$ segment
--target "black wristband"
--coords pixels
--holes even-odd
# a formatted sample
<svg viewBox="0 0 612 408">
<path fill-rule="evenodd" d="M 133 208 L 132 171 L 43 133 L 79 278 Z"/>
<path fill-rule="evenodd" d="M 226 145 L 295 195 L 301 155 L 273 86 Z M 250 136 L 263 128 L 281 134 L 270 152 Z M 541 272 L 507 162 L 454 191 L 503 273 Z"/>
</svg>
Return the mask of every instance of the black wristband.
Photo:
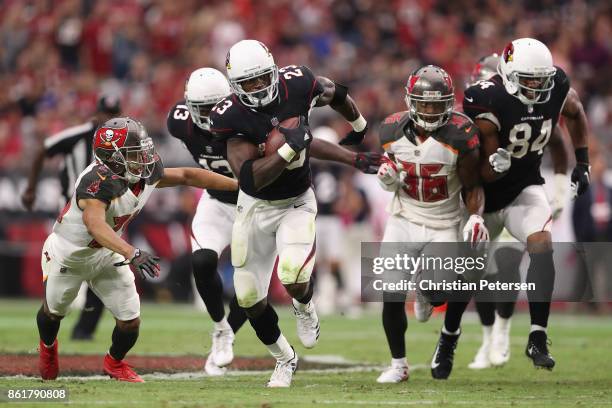
<svg viewBox="0 0 612 408">
<path fill-rule="evenodd" d="M 247 160 L 242 164 L 240 171 L 239 181 L 240 189 L 246 193 L 250 195 L 254 195 L 256 191 L 254 181 L 253 170 L 252 168 L 253 164 L 253 160 Z"/>
<path fill-rule="evenodd" d="M 577 163 L 585 164 L 589 165 L 588 148 L 586 147 L 575 148 L 575 155 Z"/>
<path fill-rule="evenodd" d="M 331 101 L 330 102 L 330 106 L 336 106 L 340 105 L 344 103 L 347 97 L 348 93 L 348 87 L 339 83 L 334 82 L 335 88 L 334 94 Z"/>
</svg>

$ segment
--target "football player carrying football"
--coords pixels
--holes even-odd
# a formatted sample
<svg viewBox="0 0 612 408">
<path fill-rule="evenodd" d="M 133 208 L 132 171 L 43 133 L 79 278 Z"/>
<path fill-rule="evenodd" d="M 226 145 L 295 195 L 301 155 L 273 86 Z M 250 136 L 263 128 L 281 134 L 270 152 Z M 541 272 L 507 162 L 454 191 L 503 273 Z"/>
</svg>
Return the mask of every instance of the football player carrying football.
<svg viewBox="0 0 612 408">
<path fill-rule="evenodd" d="M 347 88 L 322 77 L 317 77 L 305 66 L 287 66 L 279 70 L 268 48 L 257 40 L 243 40 L 232 46 L 228 53 L 226 62 L 227 72 L 233 94 L 219 102 L 210 113 L 212 132 L 227 143 L 228 160 L 234 173 L 239 179 L 240 191 L 238 196 L 236 217 L 233 227 L 231 247 L 234 271 L 234 285 L 239 305 L 244 308 L 257 335 L 278 362 L 268 384 L 269 387 L 289 387 L 297 364 L 298 356 L 280 331 L 277 314 L 266 300 L 271 274 L 276 273 L 292 298 L 297 322 L 298 335 L 304 347 L 311 348 L 316 344 L 319 336 L 319 322 L 312 299 L 313 287 L 310 279 L 314 263 L 315 245 L 315 219 L 317 208 L 311 184 L 309 156 L 351 164 L 365 171 L 376 172 L 381 155 L 371 154 L 358 154 L 320 140 L 313 141 L 308 126 L 308 112 L 315 106 L 329 105 L 349 121 L 354 129 L 339 143 L 344 144 L 357 144 L 363 141 L 368 125 L 347 93 Z M 275 151 L 262 157 L 261 151 L 267 140 L 267 135 L 281 123 L 291 118 L 297 124 L 293 129 L 278 127 L 286 142 Z"/>
<path fill-rule="evenodd" d="M 475 305 L 481 321 L 483 332 L 482 344 L 468 368 L 481 369 L 505 364 L 510 359 L 510 326 L 515 304 L 515 296 L 509 296 L 501 301 L 496 300 L 497 294 L 486 290 L 475 293 Z M 550 151 L 553 164 L 554 176 L 554 195 L 551 202 L 553 220 L 557 219 L 560 215 L 565 204 L 569 187 L 567 175 L 568 154 L 564 144 L 562 131 L 558 123 L 553 130 L 547 147 Z M 496 279 L 511 282 L 519 280 L 519 268 L 524 252 L 520 243 L 514 238 L 504 229 L 496 240 L 500 244 L 496 244 L 491 264 L 496 266 Z M 480 59 L 473 70 L 468 87 L 479 81 L 490 80 L 497 72 L 500 57 L 496 52 Z M 502 245 L 505 241 L 513 244 Z"/>
<path fill-rule="evenodd" d="M 489 80 L 478 82 L 466 90 L 463 103 L 465 113 L 473 119 L 480 130 L 483 153 L 488 160 L 483 160 L 482 172 L 485 194 L 485 220 L 492 237 L 497 237 L 504 227 L 519 241 L 526 244 L 530 259 L 526 281 L 535 284 L 536 290 L 528 292 L 531 328 L 525 352 L 536 367 L 553 369 L 555 362 L 548 349 L 547 327 L 555 275 L 552 251 L 551 225 L 552 212 L 542 185 L 544 181 L 539 172 L 543 150 L 547 144 L 561 114 L 564 118 L 574 146 L 577 164 L 571 175 L 571 187 L 575 196 L 584 193 L 589 185 L 589 164 L 587 144 L 587 122 L 585 113 L 576 91 L 570 88 L 569 79 L 562 69 L 554 66 L 550 51 L 542 42 L 529 38 L 521 38 L 508 44 L 501 55 L 496 75 Z M 446 379 L 452 369 L 454 346 L 440 356 L 447 368 Z M 455 303 L 447 308 L 457 319 L 457 327 L 466 304 Z"/>
<path fill-rule="evenodd" d="M 132 118 L 113 118 L 101 125 L 95 133 L 93 145 L 95 160 L 78 177 L 72 197 L 63 209 L 43 247 L 41 261 L 45 291 L 45 299 L 37 315 L 37 324 L 40 336 L 39 353 L 39 371 L 44 380 L 56 379 L 59 371 L 57 335 L 61 321 L 78 292 L 82 282 L 86 282 L 115 317 L 116 323 L 112 336 L 112 344 L 104 359 L 104 372 L 121 381 L 144 382 L 123 360 L 138 338 L 140 319 L 140 303 L 134 280 L 134 273 L 143 278 L 159 276 L 158 258 L 127 243 L 121 236 L 127 225 L 145 205 L 154 188 L 183 185 L 232 191 L 237 189 L 237 181 L 205 170 L 188 168 L 164 168 L 151 140 L 142 124 Z"/>
<path fill-rule="evenodd" d="M 429 243 L 460 242 L 461 238 L 459 228 L 462 214 L 461 205 L 461 191 L 470 217 L 463 230 L 463 239 L 474 244 L 488 241 L 488 234 L 481 216 L 484 206 L 484 197 L 479 174 L 480 159 L 478 130 L 467 116 L 454 111 L 454 90 L 451 78 L 444 70 L 430 64 L 417 70 L 408 79 L 405 98 L 408 110 L 390 115 L 383 123 L 380 130 L 380 138 L 387 159 L 378 170 L 378 179 L 383 189 L 395 193 L 388 209 L 390 214 L 382 242 L 393 243 L 408 243 L 407 252 L 414 258 L 429 250 Z M 404 334 L 407 328 L 407 320 L 405 310 L 405 293 L 387 292 L 384 296 L 382 319 L 392 358 L 391 365 L 376 380 L 380 383 L 395 383 L 407 380 L 409 373 L 406 357 Z M 432 306 L 418 290 L 414 313 L 419 321 L 426 321 L 431 314 Z M 446 338 L 453 335 L 457 328 L 449 328 L 445 320 L 439 347 L 446 347 Z"/>
</svg>

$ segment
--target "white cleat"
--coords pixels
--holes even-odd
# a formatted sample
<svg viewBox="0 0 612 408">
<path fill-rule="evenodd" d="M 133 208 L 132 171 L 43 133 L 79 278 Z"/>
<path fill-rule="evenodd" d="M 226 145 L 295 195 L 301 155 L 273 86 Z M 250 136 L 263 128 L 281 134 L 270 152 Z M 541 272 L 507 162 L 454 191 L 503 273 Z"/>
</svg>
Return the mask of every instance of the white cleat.
<svg viewBox="0 0 612 408">
<path fill-rule="evenodd" d="M 234 356 L 233 352 L 234 332 L 230 329 L 224 329 L 222 330 L 214 330 L 212 336 L 212 346 L 209 358 L 218 367 L 224 367 L 228 365 L 232 362 Z"/>
<path fill-rule="evenodd" d="M 489 360 L 493 366 L 501 366 L 507 363 L 510 357 L 510 331 L 511 323 L 510 319 L 503 319 L 498 316 L 497 315 L 493 326 L 490 349 L 489 352 Z"/>
<path fill-rule="evenodd" d="M 409 376 L 409 370 L 408 366 L 399 366 L 395 367 L 391 366 L 384 370 L 377 379 L 377 383 L 398 383 L 403 382 L 408 380 Z"/>
<path fill-rule="evenodd" d="M 489 359 L 490 345 L 490 340 L 489 339 L 485 340 L 484 339 L 482 344 L 474 358 L 474 359 L 468 366 L 468 368 L 476 370 L 485 369 L 491 367 L 491 363 Z"/>
<path fill-rule="evenodd" d="M 293 358 L 285 362 L 281 361 L 277 361 L 274 371 L 271 376 L 269 382 L 267 383 L 267 387 L 272 388 L 285 388 L 290 387 L 292 380 L 293 375 L 297 368 L 298 360 L 297 353 L 293 350 L 294 354 Z"/>
<path fill-rule="evenodd" d="M 213 359 L 212 359 L 210 353 L 206 360 L 206 362 L 204 368 L 205 373 L 209 376 L 213 376 L 217 377 L 225 375 L 225 374 L 227 370 L 225 367 L 220 367 L 214 364 Z"/>
<path fill-rule="evenodd" d="M 299 339 L 305 348 L 312 348 L 317 344 L 320 332 L 319 320 L 312 300 L 307 304 L 305 310 L 301 311 L 296 307 L 297 302 L 294 298 L 293 303 L 294 313 L 297 319 L 297 331 Z"/>
<path fill-rule="evenodd" d="M 414 310 L 415 318 L 420 322 L 427 322 L 431 316 L 434 308 L 428 300 L 423 296 L 419 290 L 415 290 L 416 296 L 413 309 Z"/>
</svg>

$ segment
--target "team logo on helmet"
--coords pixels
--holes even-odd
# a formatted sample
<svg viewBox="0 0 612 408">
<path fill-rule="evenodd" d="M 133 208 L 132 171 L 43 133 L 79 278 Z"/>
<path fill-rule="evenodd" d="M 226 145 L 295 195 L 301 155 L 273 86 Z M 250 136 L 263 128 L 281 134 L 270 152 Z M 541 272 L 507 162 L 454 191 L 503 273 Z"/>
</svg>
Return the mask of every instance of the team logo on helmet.
<svg viewBox="0 0 612 408">
<path fill-rule="evenodd" d="M 408 80 L 408 92 L 411 93 L 415 85 L 419 78 L 419 76 L 417 75 L 411 75 Z"/>
<path fill-rule="evenodd" d="M 111 129 L 107 129 L 102 137 L 103 137 L 105 141 L 110 142 L 114 137 L 114 131 Z"/>
<path fill-rule="evenodd" d="M 505 48 L 503 52 L 503 56 L 505 63 L 513 61 L 513 57 L 514 49 L 513 44 L 511 41 Z"/>
</svg>

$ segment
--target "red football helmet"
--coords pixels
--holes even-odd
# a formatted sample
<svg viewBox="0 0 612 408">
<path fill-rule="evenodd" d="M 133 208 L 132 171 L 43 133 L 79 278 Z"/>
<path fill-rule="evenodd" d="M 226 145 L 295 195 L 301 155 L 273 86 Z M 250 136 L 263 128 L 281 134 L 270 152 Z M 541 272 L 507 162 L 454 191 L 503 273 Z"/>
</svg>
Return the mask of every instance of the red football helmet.
<svg viewBox="0 0 612 408">
<path fill-rule="evenodd" d="M 126 179 L 130 183 L 134 183 L 151 176 L 156 163 L 159 159 L 152 140 L 148 135 L 146 130 L 140 122 L 128 117 L 121 117 L 108 120 L 97 129 L 94 138 L 93 148 L 95 157 L 115 174 Z"/>
<path fill-rule="evenodd" d="M 428 132 L 432 132 L 446 124 L 451 116 L 454 105 L 454 89 L 451 78 L 446 71 L 439 67 L 432 65 L 428 65 L 418 69 L 410 75 L 407 82 L 405 100 L 408 110 L 408 114 L 410 118 L 414 123 Z"/>
</svg>

